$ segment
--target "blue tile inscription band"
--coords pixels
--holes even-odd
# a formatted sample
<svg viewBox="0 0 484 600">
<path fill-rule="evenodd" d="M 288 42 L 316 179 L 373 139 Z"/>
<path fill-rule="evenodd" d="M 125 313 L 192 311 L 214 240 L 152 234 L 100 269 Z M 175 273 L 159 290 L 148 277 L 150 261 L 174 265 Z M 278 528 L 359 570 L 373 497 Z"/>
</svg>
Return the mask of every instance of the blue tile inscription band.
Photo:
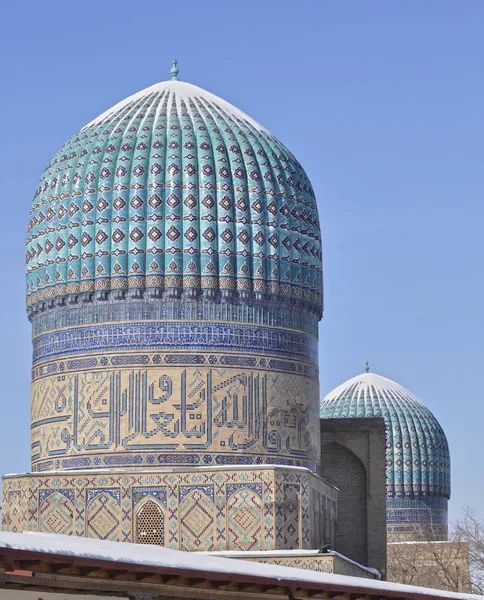
<svg viewBox="0 0 484 600">
<path fill-rule="evenodd" d="M 93 353 L 101 351 L 129 351 L 149 349 L 158 351 L 169 350 L 196 349 L 214 351 L 240 351 L 258 353 L 268 353 L 287 357 L 303 359 L 316 363 L 318 354 L 317 340 L 310 335 L 280 328 L 229 323 L 203 322 L 140 322 L 99 324 L 62 330 L 41 335 L 33 339 L 33 363 L 65 355 Z"/>
</svg>

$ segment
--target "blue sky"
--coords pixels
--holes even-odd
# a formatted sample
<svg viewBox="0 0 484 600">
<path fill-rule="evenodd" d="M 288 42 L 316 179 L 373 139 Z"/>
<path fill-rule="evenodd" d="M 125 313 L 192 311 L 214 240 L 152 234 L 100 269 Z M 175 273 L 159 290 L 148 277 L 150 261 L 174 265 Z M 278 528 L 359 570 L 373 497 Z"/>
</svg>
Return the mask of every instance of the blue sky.
<svg viewBox="0 0 484 600">
<path fill-rule="evenodd" d="M 484 120 L 484 3 L 480 0 L 409 0 L 401 3 L 384 0 L 213 1 L 197 2 L 85 0 L 73 3 L 52 1 L 4 4 L 0 21 L 2 206 L 3 214 L 0 248 L 2 278 L 0 363 L 2 388 L 0 431 L 0 473 L 17 472 L 29 469 L 29 432 L 30 328 L 24 312 L 24 243 L 30 202 L 45 164 L 69 137 L 99 113 L 141 88 L 168 78 L 173 54 L 179 59 L 180 78 L 220 95 L 262 123 L 286 144 L 306 168 L 318 196 L 323 233 L 326 310 L 320 333 L 321 396 L 362 370 L 367 359 L 373 371 L 401 382 L 431 407 L 447 433 L 451 449 L 453 485 L 450 517 L 456 518 L 462 506 L 471 505 L 484 514 L 484 480 L 482 476 L 484 405 L 482 378 L 484 359 L 483 244 L 484 202 L 483 154 Z"/>
</svg>

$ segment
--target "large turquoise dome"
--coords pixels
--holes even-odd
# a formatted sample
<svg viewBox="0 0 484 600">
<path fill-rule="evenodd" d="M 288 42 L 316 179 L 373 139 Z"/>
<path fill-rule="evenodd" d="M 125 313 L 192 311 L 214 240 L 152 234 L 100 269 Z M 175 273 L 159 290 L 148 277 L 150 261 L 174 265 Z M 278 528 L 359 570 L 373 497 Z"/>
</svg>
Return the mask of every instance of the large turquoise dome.
<svg viewBox="0 0 484 600">
<path fill-rule="evenodd" d="M 27 238 L 27 304 L 30 314 L 79 298 L 99 300 L 134 298 L 156 298 L 201 297 L 239 304 L 268 300 L 280 305 L 297 303 L 320 318 L 322 309 L 321 243 L 317 208 L 312 187 L 300 164 L 282 143 L 248 116 L 221 99 L 193 85 L 173 79 L 148 88 L 119 103 L 84 127 L 67 142 L 45 169 L 32 204 Z"/>
</svg>

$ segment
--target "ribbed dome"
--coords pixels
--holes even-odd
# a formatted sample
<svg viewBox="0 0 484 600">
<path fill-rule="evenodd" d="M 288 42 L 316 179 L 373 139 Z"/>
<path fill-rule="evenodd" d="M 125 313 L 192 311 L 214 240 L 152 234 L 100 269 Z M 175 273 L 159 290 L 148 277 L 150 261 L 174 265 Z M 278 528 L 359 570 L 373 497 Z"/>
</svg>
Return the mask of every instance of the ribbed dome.
<svg viewBox="0 0 484 600">
<path fill-rule="evenodd" d="M 266 130 L 236 108 L 198 87 L 175 80 L 152 85 L 110 109 L 73 136 L 46 167 L 32 204 L 27 245 L 27 306 L 48 309 L 49 301 L 83 294 L 105 300 L 113 292 L 119 300 L 129 289 L 129 297 L 208 297 L 240 302 L 252 299 L 272 298 L 277 301 L 298 301 L 320 317 L 322 306 L 321 244 L 317 209 L 312 187 L 302 167 L 288 150 Z"/>
<path fill-rule="evenodd" d="M 436 419 L 430 411 L 416 396 L 400 385 L 384 377 L 371 373 L 364 373 L 347 381 L 328 394 L 321 402 L 321 418 L 381 417 L 385 419 L 387 434 L 387 496 L 392 497 L 417 497 L 429 495 L 450 498 L 450 458 L 448 444 L 444 432 Z"/>
</svg>

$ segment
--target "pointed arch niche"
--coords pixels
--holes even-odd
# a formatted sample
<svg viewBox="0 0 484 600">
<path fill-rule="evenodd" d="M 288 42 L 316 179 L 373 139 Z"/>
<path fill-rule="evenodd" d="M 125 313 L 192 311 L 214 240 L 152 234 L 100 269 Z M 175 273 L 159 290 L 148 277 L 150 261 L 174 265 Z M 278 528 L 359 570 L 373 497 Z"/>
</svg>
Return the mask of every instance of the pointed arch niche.
<svg viewBox="0 0 484 600">
<path fill-rule="evenodd" d="M 367 472 L 362 462 L 352 451 L 338 443 L 334 442 L 322 448 L 321 455 L 321 461 L 323 477 L 339 489 L 338 500 L 338 512 L 336 536 L 336 549 L 341 552 L 364 565 L 368 564 L 367 499 Z"/>
</svg>

